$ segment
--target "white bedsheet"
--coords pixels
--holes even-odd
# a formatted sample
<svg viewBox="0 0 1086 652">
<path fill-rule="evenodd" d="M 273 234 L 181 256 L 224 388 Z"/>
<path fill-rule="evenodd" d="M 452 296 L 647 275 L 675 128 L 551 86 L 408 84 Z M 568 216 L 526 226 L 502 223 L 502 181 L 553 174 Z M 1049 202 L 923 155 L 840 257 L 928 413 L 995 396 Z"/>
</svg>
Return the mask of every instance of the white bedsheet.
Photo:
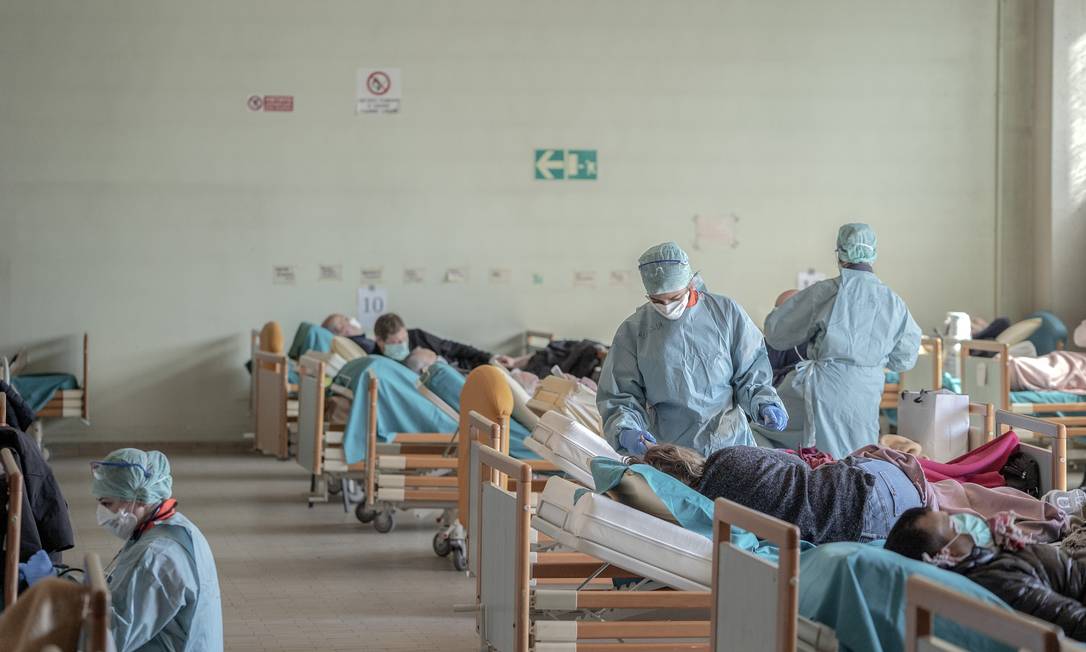
<svg viewBox="0 0 1086 652">
<path fill-rule="evenodd" d="M 558 412 L 551 411 L 544 414 L 525 443 L 529 448 L 553 463 L 570 476 L 588 487 L 594 487 L 591 472 L 591 459 L 600 456 L 618 460 L 624 459 L 604 439 L 573 419 Z"/>
</svg>

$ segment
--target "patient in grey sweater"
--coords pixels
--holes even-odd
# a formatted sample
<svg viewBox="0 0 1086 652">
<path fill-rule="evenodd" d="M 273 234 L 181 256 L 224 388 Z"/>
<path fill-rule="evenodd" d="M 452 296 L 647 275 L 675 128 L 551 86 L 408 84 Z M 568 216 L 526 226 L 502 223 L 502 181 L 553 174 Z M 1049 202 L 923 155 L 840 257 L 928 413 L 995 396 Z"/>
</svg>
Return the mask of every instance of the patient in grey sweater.
<svg viewBox="0 0 1086 652">
<path fill-rule="evenodd" d="M 898 516 L 908 508 L 922 506 L 920 492 L 899 467 L 881 460 L 851 457 L 813 469 L 798 456 L 786 451 L 746 446 L 733 446 L 716 451 L 707 460 L 691 449 L 667 444 L 651 447 L 644 455 L 643 462 L 675 477 L 711 499 L 723 498 L 798 526 L 803 540 L 816 544 L 843 541 L 870 541 L 885 538 Z"/>
</svg>

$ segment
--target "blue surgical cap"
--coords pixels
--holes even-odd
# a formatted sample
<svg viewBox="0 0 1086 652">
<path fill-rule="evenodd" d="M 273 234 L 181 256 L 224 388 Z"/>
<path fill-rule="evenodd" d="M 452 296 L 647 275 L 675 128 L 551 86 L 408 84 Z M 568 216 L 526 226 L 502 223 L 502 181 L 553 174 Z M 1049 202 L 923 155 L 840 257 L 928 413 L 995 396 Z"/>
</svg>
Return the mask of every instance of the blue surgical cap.
<svg viewBox="0 0 1086 652">
<path fill-rule="evenodd" d="M 875 233 L 869 225 L 861 223 L 848 223 L 839 228 L 837 240 L 837 250 L 839 260 L 847 264 L 872 263 L 877 259 L 877 239 Z"/>
<path fill-rule="evenodd" d="M 111 453 L 99 463 L 94 465 L 94 475 L 91 494 L 98 498 L 106 497 L 132 501 L 148 504 L 155 504 L 172 497 L 172 477 L 169 463 L 165 455 L 158 451 L 143 451 L 132 448 L 123 448 Z"/>
<path fill-rule="evenodd" d="M 669 241 L 653 247 L 644 252 L 639 259 L 639 268 L 645 289 L 650 296 L 678 291 L 687 286 L 693 276 L 687 255 L 677 243 Z"/>
</svg>

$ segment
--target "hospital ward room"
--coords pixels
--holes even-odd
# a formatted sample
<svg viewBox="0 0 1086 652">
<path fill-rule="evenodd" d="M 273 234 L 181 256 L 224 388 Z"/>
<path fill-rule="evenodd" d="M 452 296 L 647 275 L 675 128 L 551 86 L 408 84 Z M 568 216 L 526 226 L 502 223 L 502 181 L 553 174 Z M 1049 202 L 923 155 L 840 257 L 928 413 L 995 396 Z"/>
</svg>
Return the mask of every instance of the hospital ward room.
<svg viewBox="0 0 1086 652">
<path fill-rule="evenodd" d="M 0 0 L 0 652 L 444 651 L 455 652 L 1086 652 L 1086 0 L 563 0 L 109 1 Z"/>
</svg>

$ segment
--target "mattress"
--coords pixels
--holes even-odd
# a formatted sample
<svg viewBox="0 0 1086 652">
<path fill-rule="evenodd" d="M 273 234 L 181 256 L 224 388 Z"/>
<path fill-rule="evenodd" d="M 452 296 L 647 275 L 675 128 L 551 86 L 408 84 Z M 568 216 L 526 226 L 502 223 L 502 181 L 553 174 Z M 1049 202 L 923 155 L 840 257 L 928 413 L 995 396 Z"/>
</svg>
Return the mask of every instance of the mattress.
<svg viewBox="0 0 1086 652">
<path fill-rule="evenodd" d="M 544 414 L 537 425 L 532 431 L 531 438 L 525 440 L 526 445 L 546 459 L 552 462 L 568 475 L 588 487 L 594 487 L 591 471 L 591 460 L 595 457 L 605 457 L 619 461 L 623 459 L 605 440 L 572 418 L 557 412 L 551 411 Z"/>
<path fill-rule="evenodd" d="M 556 476 L 548 480 L 543 492 L 539 495 L 536 511 L 532 524 L 533 528 L 546 535 L 563 545 L 570 548 L 574 548 L 576 544 L 576 538 L 565 529 L 569 514 L 573 509 L 577 491 L 586 491 L 582 486 Z"/>
<path fill-rule="evenodd" d="M 703 536 L 652 516 L 599 494 L 588 493 L 582 495 L 567 518 L 565 530 L 576 537 L 576 549 L 629 571 L 679 590 L 709 591 L 711 587 L 712 563 L 712 542 Z"/>
</svg>

